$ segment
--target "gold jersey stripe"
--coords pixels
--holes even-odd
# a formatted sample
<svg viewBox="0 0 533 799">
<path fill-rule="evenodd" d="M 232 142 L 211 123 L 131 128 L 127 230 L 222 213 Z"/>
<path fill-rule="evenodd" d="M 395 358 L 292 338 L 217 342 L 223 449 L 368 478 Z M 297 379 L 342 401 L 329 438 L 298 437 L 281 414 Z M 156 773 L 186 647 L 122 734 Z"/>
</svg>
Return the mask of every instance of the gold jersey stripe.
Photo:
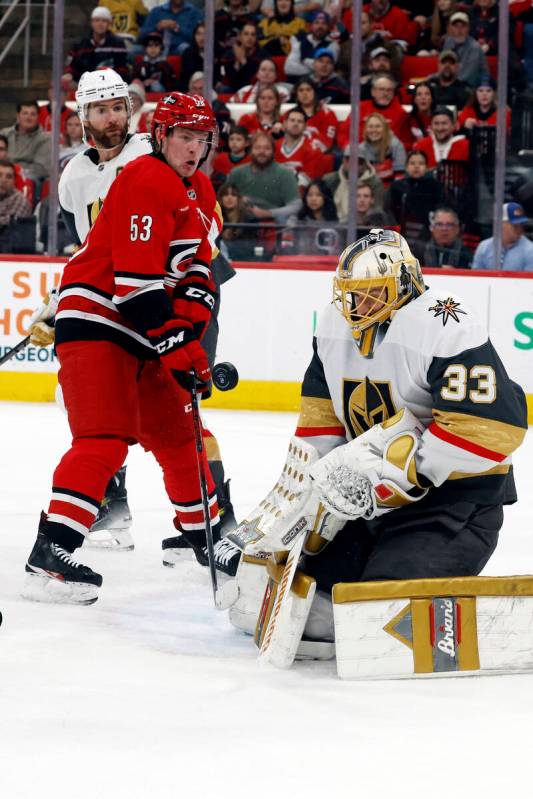
<svg viewBox="0 0 533 799">
<path fill-rule="evenodd" d="M 332 401 L 327 399 L 308 397 L 301 397 L 300 412 L 297 427 L 305 428 L 314 427 L 345 427 L 340 420 L 336 417 Z"/>
<path fill-rule="evenodd" d="M 333 586 L 333 603 L 340 604 L 353 602 L 398 599 L 429 598 L 439 596 L 449 597 L 488 596 L 533 596 L 533 575 L 519 575 L 502 577 L 477 577 L 433 578 L 409 580 L 385 581 L 350 583 L 339 583 Z"/>
<path fill-rule="evenodd" d="M 499 475 L 508 474 L 511 468 L 510 464 L 501 464 L 483 472 L 475 473 L 471 473 L 456 471 L 452 472 L 447 479 L 452 480 L 456 480 L 476 477 L 480 477 L 499 474 Z"/>
<path fill-rule="evenodd" d="M 433 417 L 436 424 L 453 435 L 461 437 L 472 443 L 482 447 L 508 456 L 521 445 L 526 433 L 526 428 L 524 428 L 498 421 L 467 414 L 433 409 Z"/>
</svg>

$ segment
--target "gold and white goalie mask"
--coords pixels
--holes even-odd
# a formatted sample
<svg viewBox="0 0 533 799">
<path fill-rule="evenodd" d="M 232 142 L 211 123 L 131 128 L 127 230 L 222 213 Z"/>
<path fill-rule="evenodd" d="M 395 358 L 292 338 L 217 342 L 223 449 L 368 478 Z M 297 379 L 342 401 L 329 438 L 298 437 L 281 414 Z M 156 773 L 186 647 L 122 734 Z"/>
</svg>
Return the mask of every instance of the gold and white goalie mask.
<svg viewBox="0 0 533 799">
<path fill-rule="evenodd" d="M 340 256 L 334 280 L 333 301 L 352 329 L 352 335 L 363 357 L 372 357 L 379 326 L 390 320 L 396 311 L 411 300 L 419 296 L 425 289 L 419 262 L 412 254 L 406 240 L 394 230 L 372 229 L 369 234 L 346 247 Z"/>
</svg>

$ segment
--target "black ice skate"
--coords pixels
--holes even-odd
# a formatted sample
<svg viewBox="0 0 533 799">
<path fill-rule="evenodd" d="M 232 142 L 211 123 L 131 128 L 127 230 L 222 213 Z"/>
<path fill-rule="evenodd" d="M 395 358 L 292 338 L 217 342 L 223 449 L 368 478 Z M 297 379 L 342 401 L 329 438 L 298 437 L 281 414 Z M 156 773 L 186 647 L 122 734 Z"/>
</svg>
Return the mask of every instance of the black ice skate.
<svg viewBox="0 0 533 799">
<path fill-rule="evenodd" d="M 237 524 L 232 504 L 230 500 L 229 479 L 221 487 L 217 489 L 217 497 L 219 506 L 220 528 L 220 534 L 223 536 L 237 527 Z M 162 540 L 163 558 L 163 566 L 173 568 L 183 555 L 191 552 L 191 546 L 187 539 L 183 535 L 180 535 Z"/>
<path fill-rule="evenodd" d="M 98 514 L 85 540 L 85 545 L 93 547 L 124 551 L 130 551 L 134 549 L 134 543 L 130 531 L 132 523 L 132 518 L 127 499 L 127 493 L 125 484 L 126 474 L 126 466 L 123 466 L 111 479 L 106 490 L 106 493 Z"/>
<path fill-rule="evenodd" d="M 43 513 L 36 541 L 26 564 L 26 581 L 22 596 L 27 599 L 38 601 L 57 603 L 93 604 L 98 599 L 98 589 L 102 584 L 102 576 L 94 572 L 87 566 L 77 563 L 70 552 L 51 541 L 43 530 L 46 526 L 46 517 Z"/>
<path fill-rule="evenodd" d="M 235 577 L 242 552 L 233 542 L 226 538 L 222 538 L 214 544 L 214 551 L 215 567 L 217 571 L 229 577 Z M 209 566 L 207 546 L 200 548 L 194 548 L 194 553 L 198 562 L 203 566 Z"/>
</svg>

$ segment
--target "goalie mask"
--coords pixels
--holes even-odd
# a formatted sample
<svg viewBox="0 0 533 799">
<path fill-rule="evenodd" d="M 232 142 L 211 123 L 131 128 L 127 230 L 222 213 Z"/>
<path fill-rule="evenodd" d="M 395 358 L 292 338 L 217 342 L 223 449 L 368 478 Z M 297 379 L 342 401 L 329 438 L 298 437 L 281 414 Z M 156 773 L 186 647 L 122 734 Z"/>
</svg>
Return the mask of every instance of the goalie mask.
<svg viewBox="0 0 533 799">
<path fill-rule="evenodd" d="M 372 357 L 377 333 L 380 325 L 390 320 L 394 312 L 424 292 L 425 288 L 419 262 L 412 254 L 406 240 L 396 231 L 373 229 L 369 234 L 347 247 L 340 256 L 334 280 L 333 301 L 352 329 L 352 335 L 363 357 Z"/>
<path fill-rule="evenodd" d="M 210 104 L 200 95 L 188 95 L 178 92 L 171 92 L 163 97 L 158 103 L 154 112 L 151 125 L 151 132 L 153 147 L 157 148 L 155 133 L 157 128 L 161 129 L 165 135 L 169 135 L 172 129 L 176 127 L 187 130 L 205 133 L 205 152 L 198 165 L 199 167 L 207 158 L 211 149 L 216 149 L 218 142 L 218 124 Z"/>
</svg>

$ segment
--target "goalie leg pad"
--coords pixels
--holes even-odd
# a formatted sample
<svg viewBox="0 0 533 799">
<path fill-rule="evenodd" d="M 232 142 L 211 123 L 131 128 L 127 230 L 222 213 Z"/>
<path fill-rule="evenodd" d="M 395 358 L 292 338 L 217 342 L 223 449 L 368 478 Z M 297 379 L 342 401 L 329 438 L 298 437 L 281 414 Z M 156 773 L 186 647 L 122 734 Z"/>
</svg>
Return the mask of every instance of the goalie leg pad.
<svg viewBox="0 0 533 799">
<path fill-rule="evenodd" d="M 392 679 L 533 671 L 533 576 L 512 577 L 465 577 L 350 583 L 340 583 L 334 586 L 333 593 L 337 670 L 341 679 Z"/>
</svg>

